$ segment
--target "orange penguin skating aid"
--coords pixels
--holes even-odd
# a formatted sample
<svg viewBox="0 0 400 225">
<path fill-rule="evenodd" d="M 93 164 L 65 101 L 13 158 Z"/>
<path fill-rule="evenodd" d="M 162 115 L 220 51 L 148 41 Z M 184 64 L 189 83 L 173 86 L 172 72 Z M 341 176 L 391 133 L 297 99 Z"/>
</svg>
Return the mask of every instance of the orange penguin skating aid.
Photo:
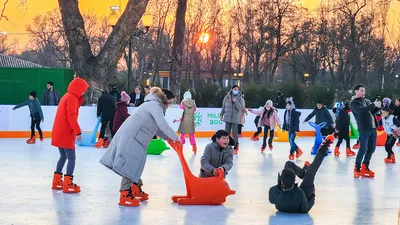
<svg viewBox="0 0 400 225">
<path fill-rule="evenodd" d="M 168 141 L 171 146 L 177 153 L 181 162 L 183 170 L 186 186 L 187 194 L 183 196 L 172 196 L 172 200 L 177 203 L 181 205 L 217 205 L 221 204 L 225 202 L 227 196 L 235 194 L 235 191 L 230 189 L 229 185 L 224 178 L 224 172 L 221 168 L 219 171 L 219 176 L 216 177 L 202 178 L 197 177 L 192 174 L 183 155 L 183 147 L 180 143 L 170 140 Z"/>
</svg>

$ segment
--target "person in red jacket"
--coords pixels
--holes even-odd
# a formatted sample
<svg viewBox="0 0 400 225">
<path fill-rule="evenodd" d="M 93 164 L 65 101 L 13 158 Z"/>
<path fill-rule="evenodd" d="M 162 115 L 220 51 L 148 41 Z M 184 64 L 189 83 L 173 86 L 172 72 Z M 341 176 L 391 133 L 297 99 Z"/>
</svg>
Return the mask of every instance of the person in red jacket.
<svg viewBox="0 0 400 225">
<path fill-rule="evenodd" d="M 78 121 L 79 108 L 84 101 L 83 97 L 89 86 L 87 82 L 81 78 L 76 78 L 69 84 L 67 92 L 61 99 L 58 106 L 52 130 L 52 145 L 59 148 L 60 156 L 53 179 L 52 189 L 60 190 L 62 189 L 64 193 L 75 193 L 80 192 L 80 187 L 72 182 L 76 156 L 75 155 L 75 140 L 81 141 L 81 130 Z M 68 159 L 67 170 L 63 182 L 62 177 L 62 171 L 67 159 Z"/>
<path fill-rule="evenodd" d="M 122 91 L 121 94 L 121 101 L 116 103 L 116 112 L 114 117 L 113 126 L 113 130 L 116 134 L 117 131 L 123 123 L 130 115 L 128 112 L 128 108 L 127 108 L 130 102 L 131 98 L 125 91 Z"/>
</svg>

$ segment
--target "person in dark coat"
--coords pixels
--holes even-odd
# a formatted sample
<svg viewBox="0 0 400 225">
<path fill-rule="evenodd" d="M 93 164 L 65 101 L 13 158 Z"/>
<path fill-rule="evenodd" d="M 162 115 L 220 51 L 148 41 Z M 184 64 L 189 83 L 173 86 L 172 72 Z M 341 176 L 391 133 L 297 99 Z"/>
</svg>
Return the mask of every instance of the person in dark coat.
<svg viewBox="0 0 400 225">
<path fill-rule="evenodd" d="M 311 164 L 307 161 L 305 163 L 303 168 L 301 168 L 291 161 L 287 161 L 281 174 L 278 174 L 278 184 L 270 188 L 269 193 L 269 200 L 272 205 L 273 203 L 278 211 L 290 213 L 309 213 L 315 202 L 315 187 L 314 182 L 316 174 L 326 155 L 329 149 L 330 144 L 334 141 L 334 137 L 330 134 L 321 145 L 318 150 L 318 152 Z M 295 176 L 297 176 L 303 180 L 299 188 L 295 181 Z"/>
<path fill-rule="evenodd" d="M 130 94 L 131 101 L 130 106 L 138 107 L 142 104 L 144 103 L 144 98 L 146 97 L 142 94 L 141 93 L 141 88 L 142 87 L 138 86 L 135 88 L 135 92 Z"/>
<path fill-rule="evenodd" d="M 105 139 L 104 139 L 106 127 L 108 123 L 111 131 L 111 136 L 113 137 L 115 133 L 113 130 L 113 123 L 116 110 L 115 100 L 112 95 L 106 92 L 103 92 L 102 96 L 98 99 L 97 112 L 97 117 L 101 117 L 101 126 L 99 139 L 97 143 L 95 145 L 96 148 L 100 148 L 104 146 L 107 146 L 107 142 L 105 145 Z"/>
<path fill-rule="evenodd" d="M 109 94 L 114 98 L 114 102 L 119 102 L 120 100 L 120 91 L 119 93 L 117 85 L 112 85 L 111 88 L 111 90 Z"/>
<path fill-rule="evenodd" d="M 52 82 L 48 82 L 47 85 L 47 90 L 44 91 L 41 96 L 41 105 L 47 105 L 54 106 L 58 105 L 61 98 L 60 95 L 59 91 L 55 90 L 54 87 L 54 83 Z"/>
<path fill-rule="evenodd" d="M 128 108 L 127 108 L 129 104 L 131 99 L 129 95 L 124 91 L 122 91 L 121 94 L 121 101 L 116 103 L 116 112 L 114 117 L 113 128 L 115 134 L 123 123 L 130 115 L 128 112 Z"/>
<path fill-rule="evenodd" d="M 290 147 L 290 151 L 289 160 L 294 160 L 294 157 L 298 158 L 303 154 L 302 150 L 296 145 L 295 140 L 296 136 L 299 131 L 299 127 L 300 119 L 301 112 L 296 111 L 296 109 L 292 98 L 290 98 L 289 100 L 288 98 L 286 109 L 284 115 L 284 123 L 282 129 L 284 131 L 288 131 Z M 296 152 L 296 155 L 293 154 Z"/>
<path fill-rule="evenodd" d="M 400 121 L 400 98 L 397 98 L 395 101 L 394 109 L 393 110 L 393 114 L 396 118 L 396 119 Z M 396 145 L 399 146 L 400 146 L 400 138 L 397 140 L 399 140 Z"/>
<path fill-rule="evenodd" d="M 321 132 L 322 136 L 326 136 L 331 133 L 333 133 L 332 127 L 334 126 L 333 120 L 331 115 L 328 110 L 323 104 L 321 100 L 320 99 L 317 103 L 316 107 L 306 118 L 303 123 L 305 123 L 315 116 L 316 117 L 315 122 L 317 124 L 319 124 L 323 122 L 326 122 L 326 126 L 321 129 Z"/>
<path fill-rule="evenodd" d="M 346 103 L 341 109 L 340 106 L 336 109 L 338 113 L 338 115 L 336 119 L 336 126 L 335 135 L 337 135 L 339 139 L 337 143 L 334 152 L 335 157 L 340 155 L 340 151 L 339 150 L 340 146 L 344 139 L 346 142 L 346 156 L 348 157 L 357 155 L 351 150 L 350 145 L 349 129 L 350 123 L 350 118 L 349 114 L 350 112 L 350 108 L 348 103 Z"/>
<path fill-rule="evenodd" d="M 274 107 L 280 109 L 284 109 L 286 106 L 286 102 L 284 97 L 283 92 L 279 91 L 277 92 L 276 93 L 276 97 L 274 99 Z"/>
</svg>

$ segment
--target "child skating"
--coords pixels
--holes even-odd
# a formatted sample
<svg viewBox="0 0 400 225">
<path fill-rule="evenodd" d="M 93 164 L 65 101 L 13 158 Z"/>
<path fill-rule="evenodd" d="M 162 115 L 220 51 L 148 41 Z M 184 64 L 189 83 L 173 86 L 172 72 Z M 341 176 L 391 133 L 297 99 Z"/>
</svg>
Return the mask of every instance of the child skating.
<svg viewBox="0 0 400 225">
<path fill-rule="evenodd" d="M 189 133 L 189 139 L 192 146 L 193 153 L 195 154 L 197 153 L 197 149 L 195 137 L 194 113 L 197 111 L 197 108 L 194 100 L 192 100 L 192 96 L 190 92 L 191 91 L 188 91 L 184 93 L 184 98 L 181 103 L 179 108 L 183 109 L 183 112 L 182 116 L 179 120 L 175 120 L 172 122 L 180 122 L 179 129 L 178 127 L 178 131 L 180 134 L 180 139 L 183 144 L 185 144 L 185 135 Z"/>
<path fill-rule="evenodd" d="M 281 174 L 278 174 L 278 184 L 270 188 L 269 193 L 269 200 L 272 205 L 273 203 L 278 211 L 290 213 L 309 213 L 315 202 L 315 187 L 314 182 L 316 174 L 326 155 L 329 150 L 330 143 L 333 143 L 334 139 L 333 135 L 328 135 L 319 148 L 316 156 L 311 164 L 306 161 L 303 168 L 301 168 L 291 161 L 287 161 Z M 295 181 L 296 176 L 303 180 L 299 188 Z"/>
<path fill-rule="evenodd" d="M 164 140 L 171 139 L 174 141 L 179 141 L 179 138 L 173 129 L 169 125 L 165 118 L 165 113 L 175 98 L 174 94 L 169 90 L 153 87 L 150 93 L 145 98 L 145 102 L 137 108 L 132 115 L 128 117 L 118 130 L 113 139 L 108 149 L 99 162 L 121 176 L 120 197 L 119 204 L 123 206 L 139 206 L 141 201 L 148 200 L 148 194 L 142 191 L 142 184 L 141 177 L 145 166 L 147 155 L 146 151 L 148 146 L 154 135 L 161 136 Z"/>
<path fill-rule="evenodd" d="M 130 115 L 128 112 L 128 106 L 130 103 L 131 97 L 124 91 L 121 92 L 121 97 L 120 102 L 117 102 L 116 105 L 116 110 L 113 123 L 113 130 L 115 134 L 123 123 Z"/>
<path fill-rule="evenodd" d="M 284 131 L 288 131 L 289 141 L 290 145 L 290 149 L 289 160 L 294 160 L 294 157 L 299 158 L 303 153 L 303 151 L 299 148 L 295 142 L 295 140 L 296 136 L 299 131 L 299 129 L 300 117 L 301 113 L 297 111 L 293 102 L 292 98 L 289 98 L 287 102 L 286 109 L 284 115 L 284 123 L 282 129 Z M 296 155 L 293 154 L 296 152 Z"/>
<path fill-rule="evenodd" d="M 400 121 L 396 119 L 395 115 L 390 115 L 390 108 L 388 107 L 383 107 L 381 110 L 382 118 L 379 122 L 379 125 L 383 126 L 384 129 L 387 135 L 387 137 L 385 145 L 385 149 L 388 155 L 387 156 L 384 160 L 385 163 L 395 163 L 396 161 L 395 159 L 395 155 L 392 149 L 396 142 L 397 136 L 396 131 L 400 125 Z"/>
<path fill-rule="evenodd" d="M 201 166 L 200 173 L 199 177 L 205 178 L 206 177 L 219 176 L 218 168 L 222 168 L 225 173 L 224 176 L 228 175 L 228 171 L 233 167 L 233 148 L 230 146 L 234 146 L 234 138 L 230 137 L 228 132 L 224 130 L 219 130 L 212 136 L 212 143 L 208 144 L 205 149 L 202 157 L 201 158 Z"/>
<path fill-rule="evenodd" d="M 80 192 L 80 186 L 73 183 L 73 174 L 75 167 L 76 154 L 75 153 L 75 140 L 81 141 L 81 130 L 78 121 L 79 108 L 85 100 L 83 96 L 89 86 L 87 82 L 80 78 L 76 78 L 71 81 L 68 87 L 67 93 L 62 97 L 59 103 L 55 117 L 52 132 L 52 142 L 51 144 L 59 149 L 60 157 L 57 163 L 56 170 L 54 174 L 52 185 L 52 189 L 61 190 L 65 193 L 75 193 Z M 63 173 L 62 172 L 64 166 L 67 159 L 68 161 L 66 172 L 64 176 L 64 180 L 62 180 Z"/>
<path fill-rule="evenodd" d="M 268 133 L 270 133 L 268 143 L 269 148 L 272 152 L 273 148 L 272 144 L 274 136 L 274 132 L 276 125 L 280 126 L 280 123 L 278 115 L 276 110 L 273 106 L 273 104 L 272 100 L 268 100 L 265 105 L 263 109 L 259 111 L 251 110 L 253 109 L 248 109 L 249 111 L 258 116 L 260 116 L 260 118 L 258 122 L 257 127 L 261 127 L 264 126 L 264 136 L 262 145 L 261 150 L 263 153 L 266 147 L 266 142 L 268 135 Z"/>
<path fill-rule="evenodd" d="M 259 127 L 258 125 L 260 118 L 260 116 L 256 116 L 254 120 L 254 123 L 257 129 L 257 131 L 252 135 L 251 140 L 254 141 L 259 141 L 259 137 L 257 137 L 261 134 L 262 130 L 262 127 Z M 259 107 L 258 111 L 259 110 L 260 111 L 264 109 L 264 107 Z"/>
<path fill-rule="evenodd" d="M 350 123 L 350 115 L 349 117 L 350 109 L 349 104 L 345 104 L 342 108 L 338 107 L 337 109 L 338 113 L 338 115 L 336 119 L 336 133 L 338 137 L 338 141 L 335 148 L 334 153 L 334 155 L 338 157 L 340 154 L 340 146 L 344 139 L 346 142 L 346 156 L 349 157 L 354 156 L 357 154 L 351 150 L 350 145 L 349 129 Z"/>
<path fill-rule="evenodd" d="M 38 131 L 40 137 L 40 141 L 43 141 L 43 133 L 40 127 L 40 123 L 45 121 L 44 120 L 42 109 L 39 101 L 37 100 L 35 91 L 32 91 L 29 95 L 29 100 L 19 104 L 12 108 L 12 110 L 15 110 L 22 107 L 27 106 L 29 107 L 31 120 L 31 132 L 30 139 L 28 139 L 25 143 L 32 144 L 36 143 L 35 126 Z"/>
</svg>

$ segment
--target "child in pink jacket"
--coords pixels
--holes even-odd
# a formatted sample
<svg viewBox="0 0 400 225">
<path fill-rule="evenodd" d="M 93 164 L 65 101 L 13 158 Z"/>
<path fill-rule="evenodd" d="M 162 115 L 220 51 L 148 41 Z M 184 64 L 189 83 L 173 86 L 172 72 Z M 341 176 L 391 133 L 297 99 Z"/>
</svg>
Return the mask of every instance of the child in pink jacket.
<svg viewBox="0 0 400 225">
<path fill-rule="evenodd" d="M 258 128 L 264 126 L 264 134 L 263 143 L 261 148 L 261 152 L 265 152 L 264 151 L 266 147 L 266 141 L 268 134 L 268 129 L 270 132 L 269 131 L 270 135 L 268 142 L 269 149 L 272 151 L 273 147 L 272 144 L 274 136 L 274 131 L 277 123 L 280 128 L 280 121 L 278 116 L 277 111 L 273 106 L 273 102 L 270 100 L 268 100 L 262 110 L 257 111 L 255 110 L 249 109 L 250 112 L 260 117 L 258 124 Z"/>
</svg>

